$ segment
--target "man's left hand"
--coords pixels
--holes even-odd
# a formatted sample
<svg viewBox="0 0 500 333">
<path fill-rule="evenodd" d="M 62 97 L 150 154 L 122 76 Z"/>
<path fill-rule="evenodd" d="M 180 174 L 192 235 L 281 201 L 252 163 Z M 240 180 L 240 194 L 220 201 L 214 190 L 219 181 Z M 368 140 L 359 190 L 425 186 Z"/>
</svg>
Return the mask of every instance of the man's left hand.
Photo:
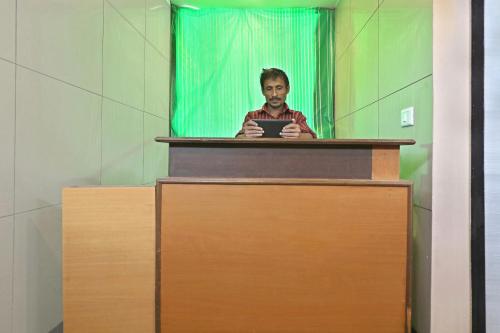
<svg viewBox="0 0 500 333">
<path fill-rule="evenodd" d="M 295 119 L 293 119 L 293 123 L 289 124 L 284 127 L 283 128 L 280 134 L 281 137 L 286 138 L 299 138 L 301 131 L 300 126 L 296 123 Z"/>
</svg>

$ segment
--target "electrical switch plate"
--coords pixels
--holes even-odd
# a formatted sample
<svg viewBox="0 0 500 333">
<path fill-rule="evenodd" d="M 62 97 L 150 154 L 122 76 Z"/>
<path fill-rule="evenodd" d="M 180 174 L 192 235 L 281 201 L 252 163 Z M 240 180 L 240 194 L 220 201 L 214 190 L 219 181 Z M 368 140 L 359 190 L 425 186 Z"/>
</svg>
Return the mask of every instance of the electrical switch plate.
<svg viewBox="0 0 500 333">
<path fill-rule="evenodd" d="M 409 107 L 402 110 L 401 111 L 401 127 L 405 127 L 414 126 L 414 107 Z"/>
</svg>

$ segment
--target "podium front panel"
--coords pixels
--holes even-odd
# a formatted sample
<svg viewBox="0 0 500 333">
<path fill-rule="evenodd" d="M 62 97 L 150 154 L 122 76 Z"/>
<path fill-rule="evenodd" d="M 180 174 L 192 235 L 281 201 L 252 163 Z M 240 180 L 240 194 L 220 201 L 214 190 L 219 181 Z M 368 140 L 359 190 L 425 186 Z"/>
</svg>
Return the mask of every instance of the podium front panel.
<svg viewBox="0 0 500 333">
<path fill-rule="evenodd" d="M 161 248 L 158 305 L 161 332 L 175 333 L 182 332 L 344 332 L 406 332 L 409 323 L 408 252 L 411 206 L 411 185 L 406 182 L 385 183 L 372 181 L 347 183 L 328 181 L 309 184 L 304 180 L 296 183 L 273 181 L 253 184 L 249 181 L 195 181 L 180 183 L 165 181 L 160 186 L 160 220 Z"/>
</svg>

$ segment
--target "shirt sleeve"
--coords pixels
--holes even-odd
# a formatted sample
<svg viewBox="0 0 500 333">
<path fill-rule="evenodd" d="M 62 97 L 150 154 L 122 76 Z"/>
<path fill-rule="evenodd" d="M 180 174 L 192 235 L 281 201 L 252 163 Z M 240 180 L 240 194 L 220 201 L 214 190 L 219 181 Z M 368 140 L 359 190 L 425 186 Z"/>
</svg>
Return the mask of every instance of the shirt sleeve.
<svg viewBox="0 0 500 333">
<path fill-rule="evenodd" d="M 303 114 L 299 113 L 298 113 L 295 118 L 296 122 L 300 127 L 301 131 L 301 133 L 308 133 L 312 135 L 312 137 L 316 139 L 317 137 L 316 133 L 309 127 L 306 121 L 306 117 Z"/>
</svg>

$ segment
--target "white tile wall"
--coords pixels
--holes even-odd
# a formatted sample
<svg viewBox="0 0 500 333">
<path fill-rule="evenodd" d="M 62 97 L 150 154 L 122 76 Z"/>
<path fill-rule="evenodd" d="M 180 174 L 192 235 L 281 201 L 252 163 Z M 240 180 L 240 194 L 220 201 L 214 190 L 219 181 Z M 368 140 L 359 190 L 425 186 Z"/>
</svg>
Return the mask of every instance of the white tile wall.
<svg viewBox="0 0 500 333">
<path fill-rule="evenodd" d="M 412 285 L 412 312 L 414 327 L 418 333 L 426 333 L 430 332 L 430 316 L 431 310 L 430 289 L 428 285 L 428 278 L 431 273 L 431 264 L 432 250 L 429 245 L 432 241 L 432 211 L 414 206 L 413 211 L 413 259 L 414 267 L 420 268 L 413 270 Z"/>
<path fill-rule="evenodd" d="M 129 185 L 155 181 L 157 175 L 163 175 L 167 161 L 166 146 L 153 143 L 153 137 L 167 134 L 169 126 L 170 9 L 168 1 L 124 0 L 1 0 L 0 5 L 0 333 L 62 332 L 61 273 L 61 234 L 60 191 L 62 186 L 112 184 Z M 146 29 L 146 4 L 148 8 L 147 34 Z M 149 37 L 148 50 L 146 46 L 146 33 Z M 146 96 L 148 114 L 144 112 Z M 103 94 L 118 102 L 103 98 Z M 17 62 L 16 57 L 16 29 L 17 33 Z"/>
<path fill-rule="evenodd" d="M 166 119 L 169 117 L 169 103 L 170 105 L 168 89 L 170 89 L 170 63 L 153 47 L 148 43 L 146 43 L 146 65 L 145 88 L 145 111 L 163 118 Z"/>
<path fill-rule="evenodd" d="M 385 138 L 414 139 L 417 143 L 412 146 L 406 146 L 401 148 L 401 177 L 410 180 L 414 181 L 413 196 L 414 204 L 424 208 L 432 209 L 432 176 L 432 93 L 432 76 L 420 81 L 385 98 L 380 101 L 380 115 L 379 129 L 380 137 Z M 409 107 L 414 107 L 415 126 L 409 127 L 400 127 L 400 114 L 401 110 Z"/>
<path fill-rule="evenodd" d="M 431 260 L 430 256 L 432 228 L 431 222 L 432 182 L 433 85 L 432 78 L 432 0 L 378 0 L 340 0 L 336 14 L 336 96 L 335 113 L 337 138 L 416 139 L 416 145 L 401 147 L 401 178 L 414 181 L 413 202 L 415 211 L 414 256 L 413 268 L 414 276 L 414 297 L 413 326 L 421 333 L 430 332 L 430 276 Z M 403 128 L 400 125 L 400 110 L 411 106 L 415 107 L 415 126 Z"/>
<path fill-rule="evenodd" d="M 379 0 L 351 0 L 351 19 L 352 33 L 353 37 L 357 35 L 364 27 L 366 23 L 378 8 Z"/>
<path fill-rule="evenodd" d="M 168 126 L 168 121 L 162 118 L 144 113 L 144 178 L 143 183 L 146 184 L 154 182 L 157 178 L 161 178 L 167 176 L 168 166 L 168 144 L 155 142 L 154 138 L 158 136 L 168 136 L 169 129 Z"/>
<path fill-rule="evenodd" d="M 352 112 L 357 111 L 378 100 L 378 82 L 379 78 L 378 63 L 379 65 L 378 48 L 379 43 L 378 34 L 378 26 L 379 22 L 378 12 L 373 15 L 354 41 L 353 41 L 349 55 L 351 56 L 350 94 L 351 99 L 350 110 Z"/>
<path fill-rule="evenodd" d="M 30 210 L 60 203 L 61 188 L 65 186 L 98 184 L 100 175 L 100 107 L 101 97 L 25 69 L 19 67 L 17 77 L 16 143 L 16 212 Z"/>
<path fill-rule="evenodd" d="M 11 61 L 15 61 L 15 18 L 16 0 L 2 0 L 0 3 L 0 57 Z"/>
<path fill-rule="evenodd" d="M 14 126 L 15 118 L 15 65 L 4 60 L 0 60 L 0 154 L 1 158 L 0 167 L 0 217 L 13 214 L 14 208 L 14 142 L 15 130 Z"/>
<path fill-rule="evenodd" d="M 351 51 L 349 48 L 341 57 L 336 60 L 335 77 L 335 82 L 343 82 L 343 84 L 337 84 L 335 88 L 335 108 L 334 113 L 335 120 L 342 118 L 349 114 L 351 111 L 351 95 L 350 91 L 351 83 Z"/>
<path fill-rule="evenodd" d="M 384 0 L 379 9 L 380 29 L 379 35 L 380 41 L 380 94 L 381 98 L 432 73 L 432 4 L 433 0 Z"/>
<path fill-rule="evenodd" d="M 337 133 L 336 133 L 339 138 L 366 139 L 378 139 L 378 128 L 372 124 L 378 124 L 379 118 L 379 106 L 377 102 L 370 105 L 347 116 L 336 121 Z"/>
<path fill-rule="evenodd" d="M 14 231 L 13 218 L 11 215 L 10 217 L 0 218 L 0 332 L 11 332 L 12 321 L 11 317 L 12 311 L 12 298 L 13 268 L 13 247 Z"/>
<path fill-rule="evenodd" d="M 18 41 L 17 45 L 18 57 L 18 63 L 43 73 L 97 93 L 101 93 L 102 51 L 102 0 L 67 0 L 63 2 L 51 0 L 24 0 L 18 2 L 18 18 L 17 27 Z"/>
<path fill-rule="evenodd" d="M 61 210 L 58 206 L 17 214 L 15 223 L 14 252 L 14 293 L 13 332 L 34 333 L 49 332 L 62 321 L 61 276 Z"/>
<path fill-rule="evenodd" d="M 112 185 L 115 184 L 143 184 L 143 112 L 142 112 L 107 99 L 104 99 L 103 104 L 102 127 L 103 131 L 102 154 L 102 184 Z"/>
<path fill-rule="evenodd" d="M 117 10 L 128 22 L 144 36 L 146 27 L 145 18 L 145 0 L 106 0 L 109 4 Z"/>
<path fill-rule="evenodd" d="M 164 31 L 170 31 L 171 17 L 170 4 L 170 0 L 146 0 L 146 39 L 152 43 L 158 51 L 170 61 L 170 48 L 171 38 L 170 34 L 165 34 Z"/>
<path fill-rule="evenodd" d="M 104 48 L 103 52 L 104 56 L 103 81 L 103 95 L 112 99 L 142 110 L 144 109 L 144 56 L 145 40 L 112 6 L 105 2 L 104 7 L 105 22 L 104 25 Z"/>
<path fill-rule="evenodd" d="M 351 2 L 355 0 L 340 0 L 335 10 L 335 47 L 336 59 L 338 59 L 343 55 L 347 48 L 353 37 L 353 31 L 351 21 L 352 21 L 351 8 Z"/>
</svg>

